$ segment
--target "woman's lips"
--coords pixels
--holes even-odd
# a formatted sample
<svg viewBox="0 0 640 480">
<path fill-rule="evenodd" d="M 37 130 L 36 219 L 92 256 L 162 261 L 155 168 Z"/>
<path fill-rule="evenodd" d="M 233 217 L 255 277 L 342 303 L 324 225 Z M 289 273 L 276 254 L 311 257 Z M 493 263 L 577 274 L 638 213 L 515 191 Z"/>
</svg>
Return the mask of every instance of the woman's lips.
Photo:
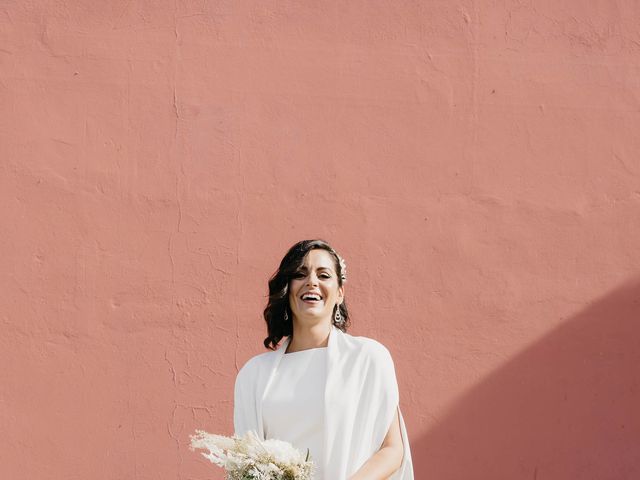
<svg viewBox="0 0 640 480">
<path fill-rule="evenodd" d="M 301 300 L 305 303 L 312 305 L 316 305 L 321 303 L 323 301 L 321 300 L 316 300 L 306 299 Z"/>
</svg>

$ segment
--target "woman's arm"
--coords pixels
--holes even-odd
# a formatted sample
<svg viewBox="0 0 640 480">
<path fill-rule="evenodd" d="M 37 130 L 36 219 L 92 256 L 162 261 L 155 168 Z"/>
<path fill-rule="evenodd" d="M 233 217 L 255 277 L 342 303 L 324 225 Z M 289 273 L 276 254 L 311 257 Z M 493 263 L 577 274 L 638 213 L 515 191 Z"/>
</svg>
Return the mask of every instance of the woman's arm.
<svg viewBox="0 0 640 480">
<path fill-rule="evenodd" d="M 404 453 L 398 414 L 397 408 L 396 413 L 380 449 L 364 463 L 360 469 L 348 479 L 351 480 L 382 480 L 386 479 L 390 476 L 401 466 Z"/>
</svg>

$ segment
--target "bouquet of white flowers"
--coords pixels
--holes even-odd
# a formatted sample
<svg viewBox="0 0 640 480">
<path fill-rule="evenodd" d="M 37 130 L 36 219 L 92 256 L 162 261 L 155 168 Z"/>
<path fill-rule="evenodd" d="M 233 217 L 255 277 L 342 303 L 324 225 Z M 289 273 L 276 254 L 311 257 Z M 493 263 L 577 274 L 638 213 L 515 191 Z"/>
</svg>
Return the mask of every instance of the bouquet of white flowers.
<svg viewBox="0 0 640 480">
<path fill-rule="evenodd" d="M 196 435 L 190 435 L 191 441 L 190 449 L 204 449 L 209 451 L 201 454 L 218 466 L 223 467 L 226 471 L 226 480 L 310 480 L 314 465 L 309 458 L 309 452 L 307 448 L 306 458 L 288 442 L 275 439 L 261 440 L 254 431 L 249 431 L 242 437 L 235 436 L 229 437 L 209 433 L 196 429 Z"/>
</svg>

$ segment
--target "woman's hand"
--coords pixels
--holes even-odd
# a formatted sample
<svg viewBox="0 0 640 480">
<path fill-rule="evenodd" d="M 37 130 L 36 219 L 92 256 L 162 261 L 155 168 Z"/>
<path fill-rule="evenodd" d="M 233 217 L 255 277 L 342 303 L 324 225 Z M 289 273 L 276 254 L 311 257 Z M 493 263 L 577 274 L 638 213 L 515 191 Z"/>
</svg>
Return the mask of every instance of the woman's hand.
<svg viewBox="0 0 640 480">
<path fill-rule="evenodd" d="M 404 451 L 399 421 L 398 411 L 396 409 L 396 413 L 381 447 L 356 473 L 349 478 L 349 480 L 385 480 L 395 472 L 400 466 L 402 462 Z"/>
</svg>

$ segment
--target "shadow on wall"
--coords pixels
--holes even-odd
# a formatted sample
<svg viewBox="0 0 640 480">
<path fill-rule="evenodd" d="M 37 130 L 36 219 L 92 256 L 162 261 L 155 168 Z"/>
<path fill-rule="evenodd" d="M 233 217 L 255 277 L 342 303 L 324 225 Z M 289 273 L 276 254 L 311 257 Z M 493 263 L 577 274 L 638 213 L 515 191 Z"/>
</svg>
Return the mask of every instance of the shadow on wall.
<svg viewBox="0 0 640 480">
<path fill-rule="evenodd" d="M 514 358 L 457 402 L 437 426 L 412 445 L 416 478 L 446 480 L 513 480 L 517 479 L 546 480 L 592 479 L 605 480 L 640 479 L 640 279 L 597 301 Z"/>
</svg>

